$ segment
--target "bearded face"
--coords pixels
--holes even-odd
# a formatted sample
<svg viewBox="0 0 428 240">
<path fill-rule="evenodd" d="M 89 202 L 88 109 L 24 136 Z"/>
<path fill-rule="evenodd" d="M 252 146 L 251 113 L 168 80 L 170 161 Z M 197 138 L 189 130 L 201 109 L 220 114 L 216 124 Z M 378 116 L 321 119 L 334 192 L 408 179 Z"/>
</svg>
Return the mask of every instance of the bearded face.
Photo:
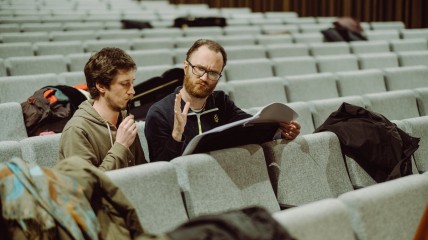
<svg viewBox="0 0 428 240">
<path fill-rule="evenodd" d="M 200 98 L 205 98 L 209 96 L 214 90 L 216 86 L 218 81 L 214 81 L 206 79 L 202 79 L 199 77 L 195 76 L 192 72 L 191 68 L 189 66 L 187 74 L 185 74 L 184 79 L 184 87 L 187 93 L 193 97 Z"/>
</svg>

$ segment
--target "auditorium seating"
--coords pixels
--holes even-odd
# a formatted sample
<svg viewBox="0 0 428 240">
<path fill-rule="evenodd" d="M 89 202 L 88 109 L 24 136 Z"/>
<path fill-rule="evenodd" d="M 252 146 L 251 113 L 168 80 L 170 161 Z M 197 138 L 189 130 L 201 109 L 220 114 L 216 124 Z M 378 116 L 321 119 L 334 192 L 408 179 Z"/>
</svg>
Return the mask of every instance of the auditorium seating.
<svg viewBox="0 0 428 240">
<path fill-rule="evenodd" d="M 12 1 L 0 6 L 0 107 L 4 123 L 0 131 L 0 162 L 17 156 L 47 167 L 56 163 L 59 134 L 29 138 L 26 133 L 19 103 L 24 101 L 36 90 L 43 86 L 61 84 L 73 85 L 85 81 L 83 67 L 93 51 L 105 46 L 118 46 L 128 51 L 137 60 L 136 85 L 173 67 L 182 67 L 188 47 L 199 37 L 215 39 L 226 47 L 230 60 L 217 87 L 228 92 L 237 105 L 254 114 L 264 105 L 274 101 L 286 103 L 301 115 L 298 120 L 302 127 L 300 138 L 290 142 L 278 140 L 259 145 L 250 145 L 180 157 L 171 162 L 151 163 L 145 165 L 112 171 L 107 173 L 136 207 L 140 220 L 149 232 L 160 233 L 170 230 L 192 217 L 254 205 L 265 206 L 280 223 L 298 239 L 411 239 L 427 201 L 428 178 L 424 173 L 378 184 L 353 160 L 341 153 L 337 137 L 331 132 L 312 134 L 343 101 L 382 113 L 411 135 L 421 138 L 420 146 L 413 156 L 415 166 L 420 173 L 426 172 L 427 167 L 428 95 L 428 29 L 406 29 L 402 22 L 367 22 L 361 23 L 370 41 L 342 43 L 325 43 L 319 31 L 329 27 L 334 18 L 324 17 L 299 17 L 295 12 L 276 12 L 254 13 L 248 8 L 209 9 L 207 4 L 175 5 L 160 0 L 125 3 L 107 2 L 113 10 L 98 2 L 90 1 L 70 9 L 72 1 L 34 6 L 15 6 Z M 188 14 L 219 15 L 227 17 L 228 27 L 172 29 L 174 18 Z M 139 30 L 124 30 L 120 21 L 124 18 L 149 21 L 155 28 Z M 37 67 L 17 67 L 15 63 L 29 58 L 32 65 L 39 58 L 56 59 Z M 144 135 L 144 122 L 137 122 L 139 137 L 148 160 L 147 140 Z M 298 206 L 280 211 L 279 204 L 283 207 Z"/>
</svg>

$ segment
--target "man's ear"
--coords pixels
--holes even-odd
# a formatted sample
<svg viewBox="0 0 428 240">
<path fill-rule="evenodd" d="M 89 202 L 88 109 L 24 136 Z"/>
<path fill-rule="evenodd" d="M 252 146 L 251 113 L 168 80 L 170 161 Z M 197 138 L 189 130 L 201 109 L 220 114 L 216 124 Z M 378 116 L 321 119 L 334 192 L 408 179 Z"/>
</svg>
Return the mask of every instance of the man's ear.
<svg viewBox="0 0 428 240">
<path fill-rule="evenodd" d="M 97 81 L 96 86 L 97 90 L 101 93 L 104 93 L 105 91 L 105 87 L 101 84 L 98 82 Z"/>
</svg>

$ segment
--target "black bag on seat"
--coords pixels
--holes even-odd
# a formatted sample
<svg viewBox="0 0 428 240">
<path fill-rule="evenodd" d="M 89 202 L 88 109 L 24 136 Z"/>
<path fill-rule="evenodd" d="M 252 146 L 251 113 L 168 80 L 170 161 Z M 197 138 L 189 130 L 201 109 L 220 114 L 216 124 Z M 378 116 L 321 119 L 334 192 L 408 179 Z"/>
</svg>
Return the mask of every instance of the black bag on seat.
<svg viewBox="0 0 428 240">
<path fill-rule="evenodd" d="M 185 27 L 198 27 L 217 26 L 222 27 L 226 26 L 226 19 L 223 17 L 179 17 L 174 20 L 174 27 L 182 28 Z"/>
<path fill-rule="evenodd" d="M 160 100 L 175 90 L 175 88 L 183 84 L 184 72 L 182 68 L 173 68 L 164 72 L 161 76 L 157 76 L 149 79 L 141 83 L 134 86 L 135 93 L 134 97 L 131 101 L 129 107 L 130 113 L 134 115 L 135 119 L 144 120 L 148 111 L 152 104 Z"/>
</svg>

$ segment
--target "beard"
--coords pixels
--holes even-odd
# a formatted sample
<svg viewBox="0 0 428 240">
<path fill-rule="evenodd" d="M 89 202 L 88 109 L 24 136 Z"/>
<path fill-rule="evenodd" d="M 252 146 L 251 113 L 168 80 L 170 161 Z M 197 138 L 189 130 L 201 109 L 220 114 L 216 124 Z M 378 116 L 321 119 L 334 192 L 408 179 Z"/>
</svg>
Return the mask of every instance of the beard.
<svg viewBox="0 0 428 240">
<path fill-rule="evenodd" d="M 196 98 L 205 98 L 209 96 L 212 93 L 216 86 L 216 84 L 211 84 L 207 81 L 204 82 L 203 80 L 198 79 L 194 81 L 190 79 L 189 75 L 185 75 L 184 78 L 184 87 L 188 94 Z M 197 83 L 201 83 L 203 82 L 207 85 L 206 86 L 202 86 Z"/>
</svg>

